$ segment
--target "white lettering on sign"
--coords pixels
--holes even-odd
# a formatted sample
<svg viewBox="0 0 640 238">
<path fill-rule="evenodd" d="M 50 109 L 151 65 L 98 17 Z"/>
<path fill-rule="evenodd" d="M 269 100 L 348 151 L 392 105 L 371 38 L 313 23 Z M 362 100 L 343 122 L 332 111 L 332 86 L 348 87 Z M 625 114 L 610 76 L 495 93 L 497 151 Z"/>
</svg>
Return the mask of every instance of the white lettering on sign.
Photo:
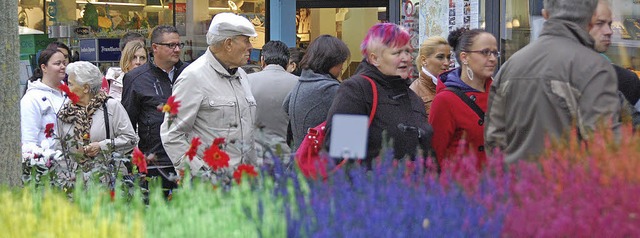
<svg viewBox="0 0 640 238">
<path fill-rule="evenodd" d="M 95 52 L 96 50 L 96 48 L 92 47 L 82 47 L 81 49 L 81 53 L 88 53 Z"/>
<path fill-rule="evenodd" d="M 101 46 L 101 52 L 118 52 L 121 50 L 117 47 L 111 47 L 113 46 L 107 47 Z"/>
</svg>

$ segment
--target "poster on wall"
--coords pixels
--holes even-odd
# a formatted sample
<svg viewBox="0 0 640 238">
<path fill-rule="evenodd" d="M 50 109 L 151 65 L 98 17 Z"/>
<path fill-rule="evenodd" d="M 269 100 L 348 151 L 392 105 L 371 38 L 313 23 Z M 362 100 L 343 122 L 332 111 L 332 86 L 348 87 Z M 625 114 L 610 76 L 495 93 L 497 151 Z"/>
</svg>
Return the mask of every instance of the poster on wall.
<svg viewBox="0 0 640 238">
<path fill-rule="evenodd" d="M 431 36 L 435 36 L 439 35 L 445 37 L 448 35 L 448 12 L 449 0 L 421 0 L 419 9 L 420 15 L 419 28 L 420 34 L 419 41 L 422 42 L 427 38 Z"/>
<path fill-rule="evenodd" d="M 410 42 L 413 49 L 417 49 L 418 49 L 420 44 L 419 38 L 419 13 L 418 15 L 419 2 L 416 1 L 415 3 L 411 0 L 407 0 L 403 2 L 402 9 L 402 14 L 401 25 L 409 31 L 411 37 Z M 418 71 L 414 68 L 412 72 L 412 78 L 418 78 Z M 418 52 L 417 50 L 412 51 L 412 56 L 414 59 L 417 58 Z"/>
<path fill-rule="evenodd" d="M 298 39 L 298 41 L 303 42 L 309 42 L 310 40 L 310 16 L 311 12 L 310 9 L 306 8 L 301 8 L 296 10 L 296 35 Z"/>
<path fill-rule="evenodd" d="M 479 28 L 479 1 L 475 0 L 449 0 L 449 16 L 448 27 L 450 31 L 463 27 L 468 29 L 472 29 Z"/>
</svg>

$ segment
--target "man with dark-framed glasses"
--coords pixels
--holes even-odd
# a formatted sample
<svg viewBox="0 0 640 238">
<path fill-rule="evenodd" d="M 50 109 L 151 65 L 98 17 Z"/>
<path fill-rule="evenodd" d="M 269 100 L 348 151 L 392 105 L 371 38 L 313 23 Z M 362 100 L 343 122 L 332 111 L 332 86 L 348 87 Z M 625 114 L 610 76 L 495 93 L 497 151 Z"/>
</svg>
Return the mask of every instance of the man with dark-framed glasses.
<svg viewBox="0 0 640 238">
<path fill-rule="evenodd" d="M 164 118 L 164 114 L 157 110 L 158 106 L 167 102 L 172 93 L 173 84 L 178 76 L 187 65 L 180 60 L 180 54 L 184 44 L 180 40 L 179 34 L 175 27 L 166 25 L 160 25 L 153 29 L 150 37 L 153 60 L 128 72 L 124 77 L 123 84 L 122 104 L 125 108 L 133 125 L 137 130 L 138 136 L 141 138 L 138 145 L 139 149 L 147 156 L 153 154 L 155 158 L 148 162 L 148 177 L 160 177 L 162 181 L 162 186 L 165 192 L 168 196 L 169 190 L 176 187 L 176 183 L 169 178 L 176 174 L 173 164 L 167 155 L 161 141 L 160 134 L 160 127 Z"/>
</svg>

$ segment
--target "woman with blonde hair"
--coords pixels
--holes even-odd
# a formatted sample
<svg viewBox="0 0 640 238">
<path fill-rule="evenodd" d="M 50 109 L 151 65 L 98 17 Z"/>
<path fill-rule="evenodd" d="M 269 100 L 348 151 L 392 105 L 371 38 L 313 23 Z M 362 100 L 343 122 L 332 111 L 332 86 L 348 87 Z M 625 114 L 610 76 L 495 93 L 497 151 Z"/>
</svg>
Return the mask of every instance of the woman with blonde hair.
<svg viewBox="0 0 640 238">
<path fill-rule="evenodd" d="M 121 100 L 123 84 L 123 78 L 126 73 L 141 65 L 145 64 L 147 61 L 148 52 L 143 43 L 139 41 L 132 41 L 127 43 L 122 52 L 120 60 L 120 64 L 122 72 L 118 77 L 111 81 L 110 87 L 108 95 L 119 101 Z"/>
<path fill-rule="evenodd" d="M 435 36 L 427 38 L 420 46 L 419 54 L 416 60 L 416 65 L 419 69 L 419 78 L 414 81 L 409 87 L 423 100 L 427 114 L 429 113 L 431 105 L 436 93 L 437 76 L 449 69 L 451 58 L 451 49 L 446 39 L 440 36 Z"/>
</svg>

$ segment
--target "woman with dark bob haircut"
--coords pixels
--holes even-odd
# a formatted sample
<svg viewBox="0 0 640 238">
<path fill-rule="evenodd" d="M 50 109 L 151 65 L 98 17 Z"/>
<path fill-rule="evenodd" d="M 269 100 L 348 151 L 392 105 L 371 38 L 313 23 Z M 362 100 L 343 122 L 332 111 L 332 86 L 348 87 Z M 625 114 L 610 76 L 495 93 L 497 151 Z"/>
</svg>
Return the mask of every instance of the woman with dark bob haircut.
<svg viewBox="0 0 640 238">
<path fill-rule="evenodd" d="M 330 106 L 341 82 L 338 79 L 342 71 L 343 65 L 350 56 L 350 52 L 346 44 L 339 39 L 329 35 L 321 35 L 310 44 L 305 54 L 300 63 L 302 71 L 299 81 L 289 94 L 282 106 L 289 116 L 293 139 L 292 149 L 297 148 L 300 144 L 308 129 L 317 126 L 325 120 Z"/>
</svg>

